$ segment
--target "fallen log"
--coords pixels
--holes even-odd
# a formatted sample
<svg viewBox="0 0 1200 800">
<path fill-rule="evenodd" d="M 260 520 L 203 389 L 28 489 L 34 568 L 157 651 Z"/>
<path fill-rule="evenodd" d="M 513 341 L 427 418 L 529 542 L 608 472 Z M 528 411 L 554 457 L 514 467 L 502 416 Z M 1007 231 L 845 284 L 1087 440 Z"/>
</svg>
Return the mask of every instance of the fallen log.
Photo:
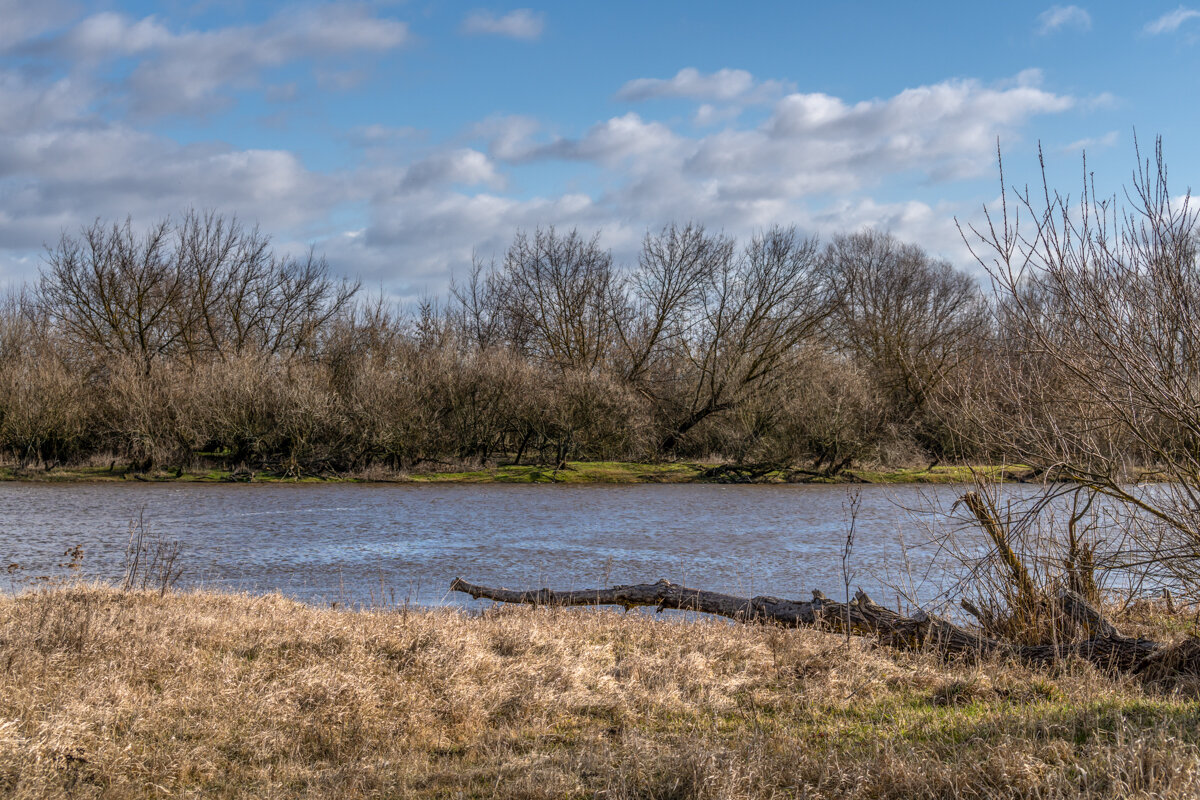
<svg viewBox="0 0 1200 800">
<path fill-rule="evenodd" d="M 649 607 L 705 613 L 747 622 L 769 622 L 788 627 L 811 627 L 834 632 L 875 637 L 897 648 L 912 649 L 933 645 L 951 654 L 979 654 L 993 651 L 999 646 L 995 640 L 961 628 L 942 618 L 924 614 L 905 617 L 872 601 L 861 589 L 849 604 L 831 600 L 817 590 L 810 601 L 794 601 L 771 596 L 742 597 L 680 586 L 664 579 L 652 584 L 625 585 L 602 589 L 559 591 L 544 588 L 530 591 L 517 591 L 476 585 L 455 577 L 450 589 L 478 598 L 502 602 L 550 606 L 583 606 L 614 605 L 626 608 Z"/>
<path fill-rule="evenodd" d="M 1086 632 L 1088 638 L 1037 645 L 1022 645 L 1000 640 L 919 610 L 909 617 L 875 603 L 861 589 L 849 603 L 837 602 L 814 590 L 812 601 L 789 600 L 771 596 L 743 597 L 680 586 L 664 579 L 654 583 L 558 592 L 547 588 L 522 591 L 476 585 L 455 577 L 449 589 L 480 599 L 540 606 L 591 606 L 652 607 L 712 614 L 744 622 L 774 623 L 785 627 L 804 627 L 874 638 L 883 645 L 903 651 L 931 651 L 948 658 L 975 658 L 988 654 L 1007 656 L 1040 666 L 1076 656 L 1104 670 L 1141 675 L 1149 680 L 1160 681 L 1186 676 L 1200 677 L 1200 641 L 1189 639 L 1173 646 L 1123 635 L 1078 593 L 1065 590 L 1057 596 L 1065 616 Z"/>
</svg>

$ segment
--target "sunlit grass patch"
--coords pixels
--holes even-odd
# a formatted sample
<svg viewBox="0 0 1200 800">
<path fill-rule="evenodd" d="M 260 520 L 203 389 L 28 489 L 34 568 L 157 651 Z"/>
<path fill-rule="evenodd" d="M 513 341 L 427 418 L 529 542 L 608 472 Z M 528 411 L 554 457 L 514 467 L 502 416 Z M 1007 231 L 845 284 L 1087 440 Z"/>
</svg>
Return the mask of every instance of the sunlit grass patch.
<svg viewBox="0 0 1200 800">
<path fill-rule="evenodd" d="M 972 483 L 979 477 L 994 482 L 1026 478 L 1031 472 L 1031 468 L 1024 465 L 938 465 L 927 468 L 863 469 L 848 470 L 848 475 L 870 483 L 920 483 L 939 484 Z"/>
</svg>

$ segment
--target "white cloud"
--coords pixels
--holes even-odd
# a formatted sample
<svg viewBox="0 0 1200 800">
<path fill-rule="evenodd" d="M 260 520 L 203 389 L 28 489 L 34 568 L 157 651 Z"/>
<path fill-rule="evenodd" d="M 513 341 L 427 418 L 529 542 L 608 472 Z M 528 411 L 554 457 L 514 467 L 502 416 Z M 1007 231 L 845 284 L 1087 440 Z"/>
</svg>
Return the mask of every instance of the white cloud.
<svg viewBox="0 0 1200 800">
<path fill-rule="evenodd" d="M 462 251 L 461 264 L 469 255 L 468 242 L 484 253 L 503 250 L 514 227 L 553 224 L 603 230 L 603 242 L 621 257 L 632 257 L 640 232 L 670 220 L 692 219 L 740 235 L 777 222 L 797 224 L 809 232 L 830 232 L 876 225 L 968 264 L 952 218 L 964 209 L 915 201 L 892 203 L 873 200 L 868 194 L 898 176 L 928 184 L 990 174 L 997 135 L 1011 141 L 1032 117 L 1081 107 L 1086 102 L 1041 88 L 1040 73 L 1027 72 L 994 86 L 974 81 L 950 81 L 911 89 L 888 98 L 856 102 L 818 93 L 792 94 L 776 101 L 767 120 L 756 127 L 688 135 L 663 123 L 627 113 L 593 125 L 579 136 L 542 139 L 539 123 L 524 117 L 494 118 L 475 127 L 471 134 L 489 139 L 488 152 L 504 166 L 519 170 L 522 165 L 555 159 L 581 161 L 603 167 L 603 189 L 587 195 L 568 194 L 520 200 L 455 192 L 434 206 L 400 190 L 374 204 L 378 216 L 359 245 L 397 246 L 428 226 L 447 249 L 430 249 L 425 276 L 435 274 L 434 261 Z"/>
<path fill-rule="evenodd" d="M 308 61 L 386 51 L 404 45 L 410 38 L 407 23 L 375 15 L 367 5 L 351 3 L 321 6 L 277 15 L 258 25 L 224 27 L 205 31 L 174 32 L 153 16 L 137 20 L 107 11 L 84 18 L 47 46 L 63 58 L 88 63 L 133 56 L 140 58 L 128 78 L 128 99 L 135 113 L 153 115 L 210 111 L 228 101 L 221 91 L 232 88 L 260 88 L 263 71 L 295 61 Z M 323 77 L 362 79 L 359 71 L 322 71 Z"/>
<path fill-rule="evenodd" d="M 739 106 L 716 106 L 707 102 L 698 106 L 692 118 L 693 124 L 698 127 L 706 127 L 735 119 L 741 114 L 742 110 Z"/>
<path fill-rule="evenodd" d="M 81 81 L 65 78 L 39 84 L 18 71 L 0 71 L 0 130 L 0 134 L 44 129 L 48 126 L 69 121 L 78 121 L 87 114 L 87 109 L 93 99 L 93 91 Z"/>
<path fill-rule="evenodd" d="M 462 33 L 469 35 L 496 35 L 525 40 L 534 40 L 540 37 L 543 32 L 545 23 L 543 14 L 534 12 L 527 8 L 514 10 L 501 16 L 497 16 L 490 11 L 478 10 L 471 13 L 464 19 L 460 29 Z"/>
<path fill-rule="evenodd" d="M 660 156 L 677 147 L 680 142 L 679 138 L 667 125 L 657 122 L 646 122 L 638 114 L 631 112 L 594 125 L 579 139 L 558 139 L 548 144 L 532 148 L 522 155 L 524 161 L 551 158 L 590 161 L 607 166 L 614 166 L 626 160 Z"/>
<path fill-rule="evenodd" d="M 1040 14 L 1038 18 L 1038 28 L 1037 32 L 1041 35 L 1046 35 L 1063 28 L 1074 28 L 1080 30 L 1090 30 L 1092 23 L 1091 16 L 1087 11 L 1075 5 L 1061 6 L 1055 5 Z"/>
<path fill-rule="evenodd" d="M 1082 101 L 1082 106 L 1088 110 L 1108 110 L 1116 108 L 1121 105 L 1121 99 L 1109 92 L 1101 92 Z"/>
<path fill-rule="evenodd" d="M 41 83 L 18 70 L 0 71 L 0 199 L 0 273 L 20 268 L 28 278 L 31 252 L 94 219 L 131 215 L 142 224 L 191 207 L 214 208 L 261 222 L 266 230 L 309 230 L 349 196 L 349 176 L 311 172 L 292 152 L 268 149 L 236 149 L 223 144 L 181 144 L 122 122 L 105 120 L 92 113 L 96 89 L 79 78 L 62 78 Z"/>
<path fill-rule="evenodd" d="M 1200 11 L 1180 5 L 1176 10 L 1169 12 L 1146 24 L 1144 30 L 1147 34 L 1155 35 L 1174 32 L 1182 25 L 1189 20 L 1200 16 Z"/>
<path fill-rule="evenodd" d="M 1034 115 L 1064 112 L 1076 104 L 1075 99 L 1022 83 L 1006 88 L 988 87 L 976 81 L 951 81 L 905 90 L 891 98 L 848 104 L 839 98 L 817 93 L 787 95 L 776 104 L 771 118 L 759 129 L 725 134 L 704 140 L 693 159 L 696 168 L 715 173 L 734 170 L 743 176 L 756 173 L 767 183 L 803 177 L 819 187 L 842 179 L 849 188 L 876 177 L 918 168 L 934 181 L 969 177 L 985 171 L 997 136 L 1017 129 Z"/>
<path fill-rule="evenodd" d="M 1093 151 L 1110 148 L 1116 145 L 1119 139 L 1119 131 L 1110 131 L 1100 136 L 1094 137 L 1087 137 L 1072 142 L 1060 148 L 1061 152 L 1071 154 L 1078 154 L 1082 151 Z"/>
<path fill-rule="evenodd" d="M 538 147 L 533 138 L 540 128 L 539 122 L 532 117 L 520 115 L 492 116 L 472 126 L 470 133 L 474 136 L 488 140 L 489 151 L 493 157 L 510 162 L 519 162 L 528 157 Z"/>
<path fill-rule="evenodd" d="M 638 102 L 661 98 L 683 98 L 722 102 L 768 102 L 783 93 L 786 84 L 776 81 L 757 82 L 749 71 L 737 69 L 722 69 L 706 75 L 691 67 L 680 70 L 674 77 L 667 79 L 641 78 L 628 81 L 616 94 L 617 99 L 629 102 Z"/>
<path fill-rule="evenodd" d="M 420 190 L 440 187 L 454 184 L 503 186 L 503 181 L 493 163 L 484 153 L 468 148 L 464 148 L 436 154 L 409 166 L 405 172 L 401 185 L 406 190 Z"/>
<path fill-rule="evenodd" d="M 114 12 L 101 12 L 81 20 L 61 38 L 61 47 L 74 58 L 85 60 L 101 60 L 118 56 L 129 56 L 170 45 L 175 37 L 153 16 L 135 20 Z"/>
<path fill-rule="evenodd" d="M 279 150 L 240 150 L 212 145 L 179 145 L 169 140 L 120 125 L 103 125 L 72 130 L 68 128 L 0 136 L 0 191 L 7 220 L 0 226 L 0 248 L 34 248 L 91 219 L 130 215 L 142 223 L 195 206 L 218 209 L 260 221 L 268 231 L 308 226 L 348 197 L 349 188 L 345 176 L 328 176 L 308 171 L 294 154 Z"/>
</svg>

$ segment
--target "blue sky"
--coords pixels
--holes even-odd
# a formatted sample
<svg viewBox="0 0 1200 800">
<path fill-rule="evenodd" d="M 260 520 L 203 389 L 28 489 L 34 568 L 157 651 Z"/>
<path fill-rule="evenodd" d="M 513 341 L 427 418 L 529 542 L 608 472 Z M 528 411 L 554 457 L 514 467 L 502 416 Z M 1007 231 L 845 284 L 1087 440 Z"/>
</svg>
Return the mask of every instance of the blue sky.
<svg viewBox="0 0 1200 800">
<path fill-rule="evenodd" d="M 473 254 L 499 255 L 516 229 L 550 224 L 598 231 L 619 259 L 632 259 L 642 234 L 669 221 L 694 219 L 740 236 L 778 222 L 824 236 L 869 226 L 883 228 L 971 269 L 954 221 L 976 221 L 981 206 L 998 198 L 994 145 L 1001 140 L 1010 185 L 1037 181 L 1037 144 L 1041 141 L 1053 185 L 1077 195 L 1084 148 L 1101 191 L 1117 191 L 1134 167 L 1133 131 L 1147 152 L 1162 135 L 1175 193 L 1187 191 L 1200 164 L 1195 137 L 1200 76 L 1200 8 L 1172 3 L 816 3 L 616 2 L 530 6 L 445 2 L 167 3 L 0 0 L 0 283 L 35 278 L 43 246 L 99 217 L 144 223 L 191 208 L 214 209 L 262 226 L 282 248 L 318 247 L 336 269 L 401 297 L 441 291 Z"/>
</svg>

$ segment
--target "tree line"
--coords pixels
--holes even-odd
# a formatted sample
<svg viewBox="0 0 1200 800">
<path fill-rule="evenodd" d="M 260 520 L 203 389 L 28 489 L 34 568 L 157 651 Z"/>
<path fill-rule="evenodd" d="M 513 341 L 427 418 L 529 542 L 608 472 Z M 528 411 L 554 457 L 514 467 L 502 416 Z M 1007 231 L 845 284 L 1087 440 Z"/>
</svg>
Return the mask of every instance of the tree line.
<svg viewBox="0 0 1200 800">
<path fill-rule="evenodd" d="M 672 224 L 646 236 L 635 264 L 617 265 L 595 235 L 546 228 L 517 233 L 501 260 L 475 263 L 445 298 L 405 310 L 363 293 L 358 283 L 334 278 L 327 263 L 312 252 L 299 259 L 275 253 L 266 235 L 217 214 L 190 213 L 138 233 L 131 224 L 97 223 L 48 249 L 37 284 L 11 292 L 0 311 L 0 448 L 26 468 L 108 458 L 142 468 L 190 466 L 205 458 L 290 474 L 420 468 L 449 463 L 558 463 L 573 459 L 708 459 L 838 473 L 858 460 L 939 459 L 967 456 L 935 395 L 988 338 L 988 303 L 972 277 L 886 234 L 866 232 L 836 237 L 825 246 L 791 228 L 773 227 L 742 242 L 695 224 Z"/>
<path fill-rule="evenodd" d="M 26 468 L 108 460 L 142 469 L 187 467 L 211 461 L 292 475 L 442 468 L 447 465 L 616 460 L 694 459 L 830 476 L 862 463 L 899 464 L 1003 460 L 1116 478 L 1120 469 L 1185 457 L 1200 465 L 1200 374 L 1193 312 L 1200 306 L 1195 214 L 1172 206 L 1160 160 L 1134 183 L 1142 213 L 1117 216 L 1109 203 L 1084 195 L 1082 216 L 1048 193 L 1041 209 L 1026 192 L 1023 209 L 994 209 L 990 229 L 964 232 L 991 280 L 983 280 L 885 232 L 866 230 L 819 241 L 790 227 L 771 227 L 741 241 L 693 222 L 647 232 L 635 262 L 619 265 L 593 234 L 549 228 L 518 232 L 501 258 L 476 261 L 446 295 L 404 310 L 334 275 L 322 257 L 281 255 L 262 232 L 216 213 L 191 213 L 138 232 L 131 223 L 97 223 L 48 247 L 37 283 L 9 292 L 0 311 L 0 449 Z M 1020 210 L 1035 228 L 1036 237 L 1017 229 Z"/>
</svg>

